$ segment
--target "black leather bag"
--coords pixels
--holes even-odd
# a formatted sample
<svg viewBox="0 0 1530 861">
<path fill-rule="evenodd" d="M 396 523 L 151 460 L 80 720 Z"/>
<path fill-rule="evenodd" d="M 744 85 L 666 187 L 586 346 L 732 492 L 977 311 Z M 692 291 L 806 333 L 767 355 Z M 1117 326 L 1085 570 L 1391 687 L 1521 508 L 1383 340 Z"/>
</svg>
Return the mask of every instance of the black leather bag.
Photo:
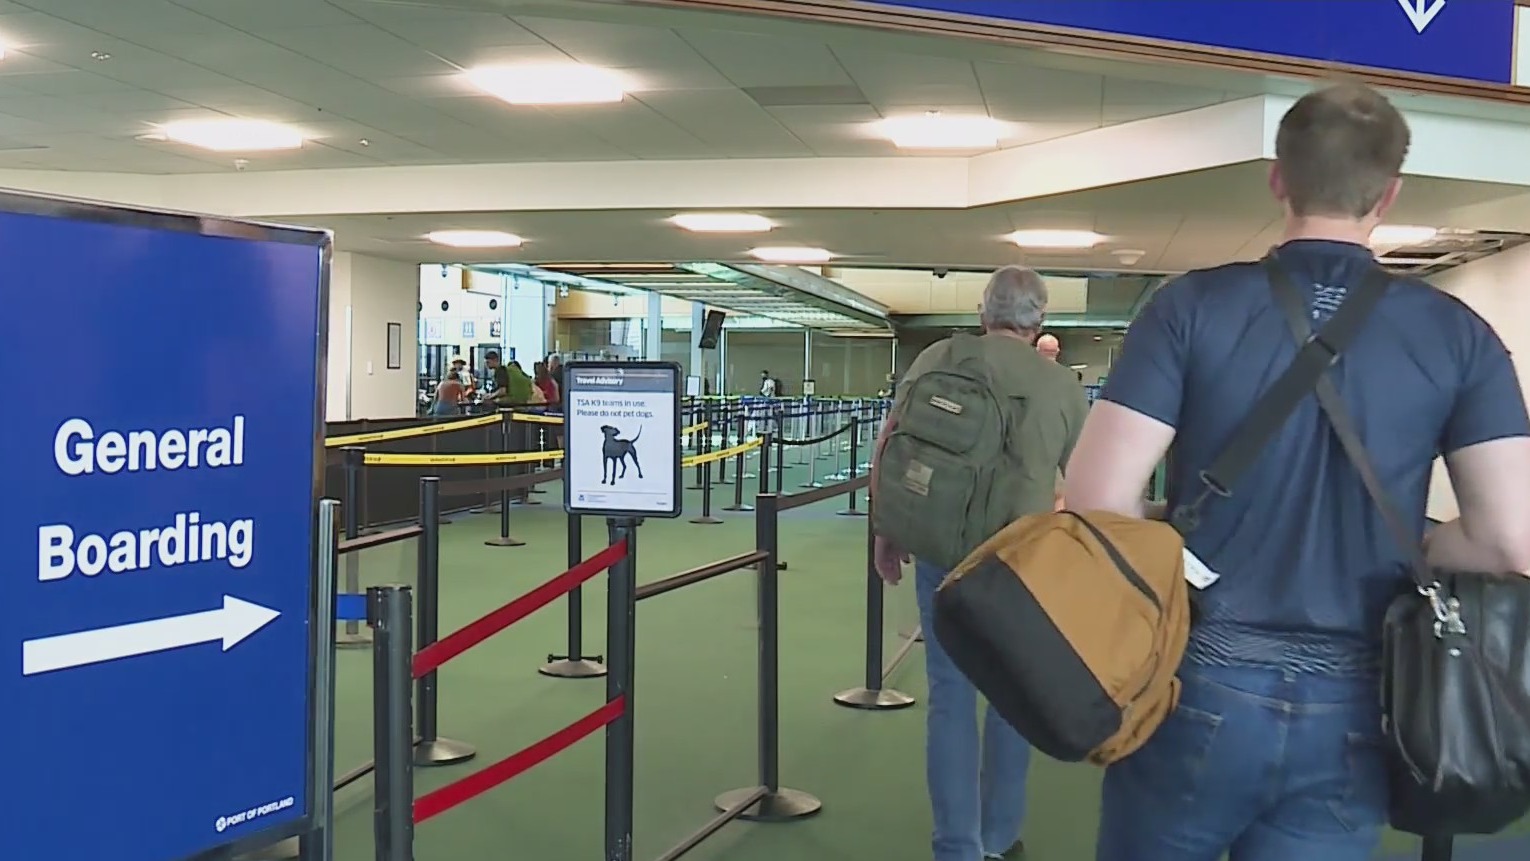
<svg viewBox="0 0 1530 861">
<path fill-rule="evenodd" d="M 1315 393 L 1336 435 L 1394 537 L 1408 553 L 1413 585 L 1390 604 L 1383 627 L 1382 703 L 1389 762 L 1390 820 L 1394 828 L 1428 838 L 1497 832 L 1530 813 L 1530 578 L 1514 573 L 1461 573 L 1430 570 L 1418 544 L 1375 472 L 1353 422 L 1331 379 L 1323 378 Z M 1310 339 L 1303 297 L 1273 257 L 1265 262 L 1277 300 L 1299 342 Z"/>
</svg>

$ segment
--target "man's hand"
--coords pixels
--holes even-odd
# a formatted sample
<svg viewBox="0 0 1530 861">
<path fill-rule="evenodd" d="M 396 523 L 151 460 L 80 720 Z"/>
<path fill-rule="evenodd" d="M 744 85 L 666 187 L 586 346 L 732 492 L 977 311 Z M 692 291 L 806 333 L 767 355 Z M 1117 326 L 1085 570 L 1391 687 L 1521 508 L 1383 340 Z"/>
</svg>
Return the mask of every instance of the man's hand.
<svg viewBox="0 0 1530 861">
<path fill-rule="evenodd" d="M 909 562 L 911 558 L 902 549 L 897 547 L 889 538 L 878 535 L 874 541 L 874 565 L 880 577 L 889 585 L 896 585 L 901 581 L 902 573 L 902 564 Z"/>
</svg>

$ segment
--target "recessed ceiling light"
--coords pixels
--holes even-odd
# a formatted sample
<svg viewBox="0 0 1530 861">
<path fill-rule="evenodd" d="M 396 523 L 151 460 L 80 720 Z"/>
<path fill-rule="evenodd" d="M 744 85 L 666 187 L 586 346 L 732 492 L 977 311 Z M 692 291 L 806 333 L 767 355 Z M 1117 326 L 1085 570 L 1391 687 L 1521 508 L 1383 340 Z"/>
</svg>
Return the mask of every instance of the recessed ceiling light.
<svg viewBox="0 0 1530 861">
<path fill-rule="evenodd" d="M 886 119 L 875 124 L 878 133 L 892 141 L 898 148 L 911 149 L 991 149 L 996 147 L 1008 128 L 1006 124 L 986 116 L 945 116 L 938 113 L 930 113 L 922 116 L 899 117 Z"/>
<path fill-rule="evenodd" d="M 573 63 L 483 67 L 468 71 L 465 76 L 468 82 L 483 91 L 513 105 L 559 105 L 613 103 L 623 101 L 627 88 L 622 76 L 610 70 Z"/>
<path fill-rule="evenodd" d="M 160 128 L 168 140 L 216 151 L 255 151 L 293 149 L 301 147 L 304 141 L 304 134 L 290 127 L 270 121 L 239 119 L 215 119 L 211 120 L 180 121 L 166 124 Z"/>
<path fill-rule="evenodd" d="M 92 51 L 90 55 L 91 59 L 99 62 L 103 62 L 111 59 L 111 54 L 103 51 Z"/>
<path fill-rule="evenodd" d="M 440 230 L 429 233 L 426 238 L 433 243 L 460 248 L 516 248 L 524 244 L 524 238 L 507 232 L 486 230 Z"/>
<path fill-rule="evenodd" d="M 1005 238 L 1019 247 L 1035 249 L 1090 249 L 1104 241 L 1105 237 L 1092 231 L 1074 230 L 1055 230 L 1040 229 L 1036 230 L 1020 230 L 1010 234 Z"/>
<path fill-rule="evenodd" d="M 1380 225 L 1373 230 L 1370 239 L 1372 244 L 1380 246 L 1398 246 L 1425 243 L 1434 238 L 1439 232 L 1437 228 L 1424 226 L 1400 225 Z"/>
<path fill-rule="evenodd" d="M 752 249 L 749 253 L 758 259 L 766 262 L 779 263 L 823 263 L 832 260 L 834 255 L 825 249 L 812 247 L 780 246 L 776 247 L 760 247 Z"/>
<path fill-rule="evenodd" d="M 694 232 L 744 233 L 768 232 L 776 226 L 770 219 L 758 215 L 742 213 L 687 213 L 676 215 L 670 219 L 671 223 L 683 229 Z"/>
</svg>

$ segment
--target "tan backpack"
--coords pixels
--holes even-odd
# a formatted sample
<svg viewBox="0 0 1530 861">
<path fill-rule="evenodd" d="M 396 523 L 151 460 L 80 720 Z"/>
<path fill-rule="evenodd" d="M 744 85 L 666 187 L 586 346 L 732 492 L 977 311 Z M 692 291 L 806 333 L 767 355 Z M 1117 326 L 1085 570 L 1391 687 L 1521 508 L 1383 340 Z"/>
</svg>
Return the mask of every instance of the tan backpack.
<svg viewBox="0 0 1530 861">
<path fill-rule="evenodd" d="M 1190 611 L 1181 537 L 1169 524 L 1104 513 L 1064 512 L 1024 516 L 999 532 L 955 568 L 936 595 L 934 622 L 936 639 L 1002 716 L 1039 750 L 1059 760 L 1108 764 L 1127 756 L 1141 746 L 1177 704 L 1179 684 L 1175 676 L 1187 645 Z"/>
</svg>

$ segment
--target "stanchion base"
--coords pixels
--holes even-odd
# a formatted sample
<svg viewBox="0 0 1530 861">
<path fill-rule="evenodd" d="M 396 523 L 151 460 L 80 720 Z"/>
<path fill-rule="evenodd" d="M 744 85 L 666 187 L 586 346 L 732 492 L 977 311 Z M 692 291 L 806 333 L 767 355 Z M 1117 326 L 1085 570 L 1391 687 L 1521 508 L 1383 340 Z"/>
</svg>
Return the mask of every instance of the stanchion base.
<svg viewBox="0 0 1530 861">
<path fill-rule="evenodd" d="M 431 742 L 421 742 L 414 747 L 414 766 L 419 767 L 441 767 L 468 761 L 476 756 L 476 749 L 468 743 L 445 738 L 439 738 Z"/>
<path fill-rule="evenodd" d="M 544 489 L 538 488 L 532 488 L 529 492 L 533 494 L 545 494 L 549 492 Z"/>
<path fill-rule="evenodd" d="M 515 547 L 524 546 L 527 542 L 511 537 L 497 537 L 483 541 L 486 546 L 509 547 Z"/>
<path fill-rule="evenodd" d="M 689 523 L 700 525 L 718 525 L 723 523 L 725 521 L 709 516 L 703 516 L 688 520 Z"/>
<path fill-rule="evenodd" d="M 731 505 L 720 509 L 727 512 L 734 512 L 745 513 L 755 511 L 755 507 L 748 505 L 741 505 L 735 506 Z"/>
<path fill-rule="evenodd" d="M 538 669 L 539 674 L 557 678 L 594 678 L 607 676 L 607 669 L 599 660 L 593 659 L 570 660 L 565 658 L 553 660 Z"/>
<path fill-rule="evenodd" d="M 529 497 L 525 497 L 514 500 L 514 504 L 520 506 L 529 506 L 542 505 L 543 503 L 539 500 L 533 499 Z"/>
<path fill-rule="evenodd" d="M 850 708 L 873 711 L 902 709 L 914 705 L 916 701 L 913 697 L 896 690 L 886 688 L 875 690 L 862 687 L 840 692 L 832 697 L 836 704 Z"/>
<path fill-rule="evenodd" d="M 764 822 L 785 822 L 804 818 L 817 814 L 822 808 L 821 801 L 808 793 L 788 788 L 782 788 L 774 793 L 768 794 L 738 818 L 743 821 Z M 720 811 L 725 811 L 742 802 L 757 791 L 757 787 L 748 787 L 720 794 L 714 801 L 714 806 Z"/>
<path fill-rule="evenodd" d="M 850 509 L 837 512 L 837 516 L 856 517 L 862 517 L 867 516 L 865 511 Z"/>
<path fill-rule="evenodd" d="M 818 489 L 824 486 L 821 482 L 816 482 L 804 483 L 798 485 L 799 488 L 808 489 Z"/>
<path fill-rule="evenodd" d="M 336 649 L 355 649 L 370 648 L 373 644 L 372 632 L 370 628 L 363 626 L 354 634 L 345 632 L 343 628 L 336 633 L 335 643 Z"/>
<path fill-rule="evenodd" d="M 236 861 L 288 861 L 299 858 L 301 850 L 300 841 L 296 836 L 279 842 L 263 849 L 244 855 L 236 856 Z"/>
</svg>

